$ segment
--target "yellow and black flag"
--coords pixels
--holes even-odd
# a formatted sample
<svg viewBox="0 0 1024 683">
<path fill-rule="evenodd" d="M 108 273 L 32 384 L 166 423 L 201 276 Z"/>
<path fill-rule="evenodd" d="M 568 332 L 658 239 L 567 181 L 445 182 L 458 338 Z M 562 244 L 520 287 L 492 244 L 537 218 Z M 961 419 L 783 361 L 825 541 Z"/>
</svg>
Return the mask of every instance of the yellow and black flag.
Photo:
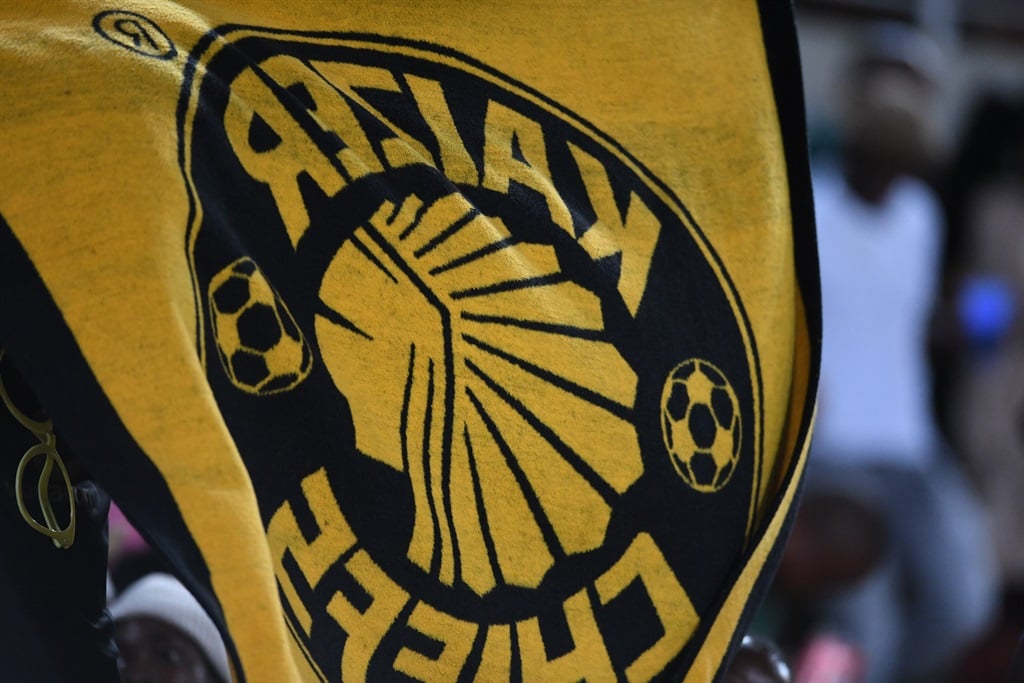
<svg viewBox="0 0 1024 683">
<path fill-rule="evenodd" d="M 742 634 L 774 568 L 798 486 L 811 419 L 820 343 L 819 300 L 799 69 L 791 8 L 784 2 L 266 2 L 128 0 L 120 3 L 8 3 L 0 20 L 0 134 L 4 151 L 0 204 L 0 342 L 52 417 L 58 432 L 215 618 L 228 640 L 238 681 L 711 681 Z"/>
</svg>

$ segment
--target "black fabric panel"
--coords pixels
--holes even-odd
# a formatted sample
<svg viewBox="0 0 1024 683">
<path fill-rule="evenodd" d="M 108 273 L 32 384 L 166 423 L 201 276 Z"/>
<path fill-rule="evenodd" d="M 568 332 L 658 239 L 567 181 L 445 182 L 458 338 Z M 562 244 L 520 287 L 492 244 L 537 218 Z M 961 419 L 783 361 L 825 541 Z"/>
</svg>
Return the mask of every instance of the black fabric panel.
<svg viewBox="0 0 1024 683">
<path fill-rule="evenodd" d="M 163 477 L 125 427 L 89 367 L 61 313 L 27 255 L 4 218 L 0 219 L 0 345 L 54 422 L 59 447 L 70 450 L 87 469 L 89 477 L 107 491 L 153 548 L 163 556 L 170 569 L 188 586 L 219 627 L 238 668 L 233 644 L 224 625 L 223 615 L 211 589 L 208 569 L 184 522 Z M 22 451 L 0 441 L 0 462 L 10 463 L 11 474 Z"/>
</svg>

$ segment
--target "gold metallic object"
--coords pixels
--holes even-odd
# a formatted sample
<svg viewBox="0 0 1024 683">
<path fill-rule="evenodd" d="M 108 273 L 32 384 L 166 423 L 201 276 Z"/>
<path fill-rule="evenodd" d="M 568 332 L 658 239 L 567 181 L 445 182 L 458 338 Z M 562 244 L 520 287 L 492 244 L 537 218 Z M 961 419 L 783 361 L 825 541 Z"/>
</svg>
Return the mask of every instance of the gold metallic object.
<svg viewBox="0 0 1024 683">
<path fill-rule="evenodd" d="M 57 450 L 56 439 L 51 420 L 40 421 L 30 418 L 13 403 L 0 372 L 0 399 L 17 422 L 36 436 L 40 443 L 29 448 L 21 458 L 16 471 L 15 483 L 17 506 L 22 517 L 31 528 L 50 538 L 57 548 L 68 548 L 74 543 L 76 527 L 76 512 L 73 487 L 65 465 Z M 26 470 L 30 463 L 38 457 L 44 458 L 37 485 L 37 495 L 45 524 L 36 520 L 25 505 L 23 480 Z M 67 525 L 62 527 L 54 510 L 49 494 L 50 482 L 55 465 L 64 480 L 70 513 Z M 0 347 L 0 362 L 6 352 Z"/>
</svg>

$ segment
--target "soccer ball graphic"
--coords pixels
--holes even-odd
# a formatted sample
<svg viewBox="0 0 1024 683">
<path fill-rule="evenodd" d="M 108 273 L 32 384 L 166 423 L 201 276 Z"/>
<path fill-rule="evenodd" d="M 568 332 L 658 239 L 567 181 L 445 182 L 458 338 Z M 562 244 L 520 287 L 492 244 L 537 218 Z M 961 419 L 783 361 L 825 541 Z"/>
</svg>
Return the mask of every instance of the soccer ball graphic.
<svg viewBox="0 0 1024 683">
<path fill-rule="evenodd" d="M 221 270 L 211 281 L 209 289 L 209 304 L 217 347 L 224 368 L 231 382 L 238 388 L 248 393 L 263 395 L 285 391 L 297 386 L 308 374 L 312 364 L 312 354 L 291 314 L 254 261 L 244 256 Z"/>
<path fill-rule="evenodd" d="M 680 476 L 686 483 L 699 492 L 712 493 L 720 490 L 727 484 L 736 468 L 741 442 L 741 423 L 738 400 L 734 390 L 722 372 L 708 361 L 694 358 L 682 362 L 671 371 L 662 390 L 661 403 L 661 418 L 664 441 L 673 465 Z"/>
</svg>

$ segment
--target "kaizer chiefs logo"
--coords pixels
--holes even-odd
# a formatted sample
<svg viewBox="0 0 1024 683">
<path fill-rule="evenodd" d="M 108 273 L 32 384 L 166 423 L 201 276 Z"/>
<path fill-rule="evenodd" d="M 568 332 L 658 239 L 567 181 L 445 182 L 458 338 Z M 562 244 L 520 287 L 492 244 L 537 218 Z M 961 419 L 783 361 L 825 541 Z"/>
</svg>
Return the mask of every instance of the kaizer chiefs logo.
<svg viewBox="0 0 1024 683">
<path fill-rule="evenodd" d="M 312 666 L 336 671 L 339 656 L 345 679 L 479 680 L 643 679 L 664 671 L 718 601 L 755 524 L 760 487 L 760 381 L 752 339 L 739 296 L 712 247 L 675 196 L 615 141 L 545 97 L 471 59 L 434 46 L 362 35 L 291 34 L 237 27 L 195 48 L 181 109 L 183 170 L 193 204 L 187 243 L 196 293 L 198 349 L 213 391 L 260 500 L 286 619 Z"/>
<path fill-rule="evenodd" d="M 396 206 L 386 202 L 339 250 L 325 273 L 321 297 L 327 310 L 316 320 L 319 343 L 335 351 L 325 363 L 343 394 L 351 400 L 359 450 L 408 474 L 416 505 L 409 559 L 428 571 L 439 555 L 439 581 L 449 585 L 454 581 L 456 547 L 462 564 L 461 578 L 476 594 L 486 594 L 500 581 L 520 587 L 536 587 L 555 560 L 544 534 L 546 526 L 567 554 L 586 552 L 602 545 L 612 508 L 590 480 L 595 478 L 621 495 L 642 474 L 642 466 L 633 426 L 605 405 L 618 405 L 620 414 L 633 403 L 636 375 L 614 347 L 604 339 L 599 298 L 564 277 L 553 247 L 516 242 L 500 218 L 483 217 L 459 194 L 448 194 L 427 207 L 413 194 Z M 348 279 L 354 286 L 337 287 Z"/>
</svg>

